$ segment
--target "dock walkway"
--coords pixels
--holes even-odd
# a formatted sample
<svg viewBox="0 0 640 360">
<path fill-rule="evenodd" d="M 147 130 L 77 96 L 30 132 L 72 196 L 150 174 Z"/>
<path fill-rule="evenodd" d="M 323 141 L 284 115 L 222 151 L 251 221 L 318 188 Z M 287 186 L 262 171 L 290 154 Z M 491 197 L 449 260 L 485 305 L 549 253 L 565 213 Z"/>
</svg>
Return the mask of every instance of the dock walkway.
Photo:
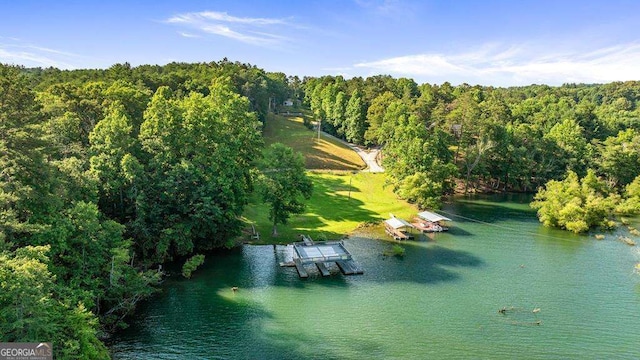
<svg viewBox="0 0 640 360">
<path fill-rule="evenodd" d="M 393 227 L 386 226 L 385 228 L 385 232 L 396 240 L 407 240 L 411 238 L 411 236 L 402 231 L 401 230 L 392 228 Z"/>
<path fill-rule="evenodd" d="M 293 264 L 296 268 L 298 273 L 301 278 L 305 278 L 309 277 L 309 273 L 304 265 L 314 264 L 323 277 L 332 275 L 326 264 L 335 263 L 344 275 L 363 274 L 362 268 L 353 260 L 351 255 L 341 242 L 330 242 L 326 241 L 320 242 L 314 242 L 308 235 L 301 235 L 303 242 L 293 243 Z M 282 263 L 281 266 L 290 266 L 290 263 Z"/>
<path fill-rule="evenodd" d="M 365 272 L 353 261 L 337 261 L 336 263 L 337 265 L 340 269 L 342 273 L 346 275 L 362 274 Z"/>
<path fill-rule="evenodd" d="M 307 272 L 299 258 L 295 258 L 294 260 L 294 264 L 298 273 L 301 278 L 306 278 L 309 276 Z"/>
</svg>

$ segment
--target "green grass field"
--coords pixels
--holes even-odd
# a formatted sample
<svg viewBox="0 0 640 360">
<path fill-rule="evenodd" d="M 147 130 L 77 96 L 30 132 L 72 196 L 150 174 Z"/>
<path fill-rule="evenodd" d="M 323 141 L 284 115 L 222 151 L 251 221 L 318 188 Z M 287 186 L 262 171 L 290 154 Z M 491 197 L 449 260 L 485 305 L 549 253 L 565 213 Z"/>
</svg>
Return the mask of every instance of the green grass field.
<svg viewBox="0 0 640 360">
<path fill-rule="evenodd" d="M 286 117 L 275 115 L 270 115 L 265 125 L 264 134 L 265 142 L 267 146 L 273 143 L 279 142 L 284 144 L 303 154 L 305 158 L 305 165 L 307 169 L 335 170 L 358 170 L 363 169 L 366 165 L 358 155 L 348 147 L 334 139 L 326 137 L 323 134 L 318 142 L 318 133 L 303 126 L 303 117 Z"/>
<path fill-rule="evenodd" d="M 304 154 L 308 169 L 325 169 L 321 171 L 308 171 L 314 185 L 313 197 L 307 201 L 306 212 L 298 215 L 292 215 L 287 225 L 278 225 L 278 238 L 272 237 L 272 225 L 269 219 L 269 207 L 255 195 L 251 202 L 245 209 L 244 220 L 249 224 L 253 224 L 260 235 L 260 240 L 251 242 L 264 244 L 279 243 L 289 243 L 299 240 L 298 235 L 304 233 L 316 240 L 331 239 L 339 239 L 365 224 L 378 224 L 389 217 L 390 212 L 401 218 L 410 219 L 418 212 L 417 207 L 397 198 L 390 187 L 385 187 L 385 173 L 376 173 L 358 172 L 365 165 L 358 155 L 348 147 L 331 139 L 321 138 L 320 147 L 313 138 L 314 132 L 304 127 L 301 118 L 286 118 L 277 116 L 269 121 L 265 129 L 265 143 L 270 144 L 276 142 L 281 142 Z"/>
<path fill-rule="evenodd" d="M 279 237 L 275 238 L 271 237 L 272 226 L 268 218 L 269 214 L 268 206 L 258 201 L 253 202 L 245 209 L 245 218 L 250 222 L 254 223 L 261 237 L 259 243 L 289 243 L 293 241 L 298 241 L 298 235 L 304 233 L 317 240 L 342 238 L 363 224 L 379 223 L 388 218 L 390 213 L 402 218 L 411 219 L 417 212 L 417 208 L 397 198 L 390 187 L 384 187 L 385 177 L 383 173 L 321 172 L 310 172 L 309 176 L 313 179 L 314 189 L 313 197 L 307 202 L 306 213 L 298 215 L 293 215 L 287 224 L 278 226 Z"/>
</svg>

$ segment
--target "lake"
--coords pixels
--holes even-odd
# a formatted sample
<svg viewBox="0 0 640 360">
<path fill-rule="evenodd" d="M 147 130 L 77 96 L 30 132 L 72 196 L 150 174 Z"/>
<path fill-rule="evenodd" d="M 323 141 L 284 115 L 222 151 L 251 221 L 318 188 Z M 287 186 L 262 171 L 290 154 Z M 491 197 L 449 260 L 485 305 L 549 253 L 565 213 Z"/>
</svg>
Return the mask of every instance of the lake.
<svg viewBox="0 0 640 360">
<path fill-rule="evenodd" d="M 364 270 L 364 275 L 344 276 L 333 266 L 333 276 L 325 278 L 313 273 L 309 279 L 299 279 L 295 269 L 279 267 L 290 248 L 282 246 L 247 246 L 207 256 L 206 262 L 189 281 L 176 274 L 165 280 L 162 292 L 141 306 L 129 328 L 115 335 L 111 349 L 115 359 L 443 359 L 465 358 L 486 359 L 640 359 L 640 275 L 634 272 L 634 265 L 640 262 L 640 250 L 617 240 L 618 235 L 630 236 L 625 226 L 605 235 L 603 240 L 542 227 L 527 202 L 530 198 L 519 196 L 486 196 L 459 200 L 445 206 L 442 213 L 454 220 L 448 233 L 440 233 L 401 243 L 406 250 L 404 257 L 388 257 L 381 254 L 392 245 L 380 228 L 365 229 L 345 240 L 344 244 Z M 640 227 L 637 218 L 631 224 Z"/>
</svg>

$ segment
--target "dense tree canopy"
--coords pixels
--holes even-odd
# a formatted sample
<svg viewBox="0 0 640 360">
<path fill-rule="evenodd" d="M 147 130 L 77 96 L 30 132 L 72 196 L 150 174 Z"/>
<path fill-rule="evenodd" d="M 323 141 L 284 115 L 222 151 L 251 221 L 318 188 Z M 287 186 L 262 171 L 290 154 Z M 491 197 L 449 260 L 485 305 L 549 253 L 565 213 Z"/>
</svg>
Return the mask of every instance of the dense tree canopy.
<svg viewBox="0 0 640 360">
<path fill-rule="evenodd" d="M 252 66 L 224 60 L 218 63 L 200 64 L 171 64 L 161 67 L 118 64 L 106 70 L 61 71 L 56 69 L 25 69 L 0 65 L 0 310 L 1 341 L 53 341 L 55 358 L 102 359 L 109 356 L 99 337 L 122 326 L 136 304 L 154 292 L 162 274 L 154 269 L 156 264 L 220 246 L 228 246 L 240 231 L 240 215 L 252 189 L 251 172 L 262 145 L 259 118 L 264 119 L 271 103 L 290 97 L 287 77 L 283 74 L 270 74 Z"/>
<path fill-rule="evenodd" d="M 302 100 L 325 131 L 362 146 L 381 146 L 389 183 L 400 196 L 423 207 L 435 207 L 456 188 L 470 191 L 539 191 L 534 204 L 543 223 L 581 233 L 593 226 L 609 226 L 614 213 L 631 214 L 640 212 L 640 82 L 619 82 L 601 85 L 569 84 L 558 87 L 539 85 L 511 88 L 442 84 L 416 84 L 413 80 L 382 75 L 345 79 L 338 75 L 313 78 L 266 72 L 256 66 L 225 60 L 207 63 L 130 66 L 127 62 L 102 70 L 27 69 L 0 64 L 0 341 L 33 341 L 44 337 L 55 342 L 55 358 L 103 358 L 109 356 L 99 337 L 124 325 L 137 303 L 152 294 L 161 277 L 157 265 L 167 261 L 191 259 L 184 268 L 190 273 L 202 260 L 201 253 L 216 247 L 229 246 L 240 232 L 240 217 L 251 192 L 258 189 L 270 206 L 274 228 L 302 209 L 312 190 L 300 157 L 282 145 L 273 145 L 260 160 L 263 145 L 259 127 L 284 99 Z"/>
<path fill-rule="evenodd" d="M 437 85 L 425 84 L 418 86 L 410 80 L 380 76 L 345 80 L 340 77 L 326 77 L 306 79 L 305 98 L 317 119 L 332 124 L 324 130 L 360 145 L 382 146 L 389 178 L 399 195 L 424 207 L 437 206 L 442 195 L 453 191 L 455 181 L 463 191 L 534 191 L 549 181 L 561 180 L 568 170 L 583 178 L 591 167 L 597 177 L 606 179 L 614 193 L 621 194 L 640 172 L 638 141 L 638 132 L 640 128 L 639 82 L 621 82 L 602 85 L 581 85 L 569 84 L 559 87 L 537 85 L 515 88 L 498 88 L 466 85 L 453 86 L 448 83 Z M 349 88 L 347 104 L 363 93 L 361 103 L 367 119 L 353 136 L 349 131 L 352 122 L 349 116 L 341 117 L 328 114 L 327 109 L 341 108 L 332 94 Z"/>
<path fill-rule="evenodd" d="M 190 254 L 195 250 L 204 250 L 223 245 L 230 245 L 229 240 L 240 231 L 239 217 L 246 202 L 250 188 L 250 164 L 257 155 L 261 145 L 256 117 L 249 111 L 248 100 L 232 92 L 228 84 L 223 81 L 213 83 L 208 96 L 193 92 L 183 99 L 173 99 L 168 88 L 159 88 L 145 113 L 145 120 L 140 129 L 140 139 L 146 160 L 144 176 L 138 178 L 134 235 L 144 243 L 141 249 L 147 257 L 160 261 Z"/>
</svg>

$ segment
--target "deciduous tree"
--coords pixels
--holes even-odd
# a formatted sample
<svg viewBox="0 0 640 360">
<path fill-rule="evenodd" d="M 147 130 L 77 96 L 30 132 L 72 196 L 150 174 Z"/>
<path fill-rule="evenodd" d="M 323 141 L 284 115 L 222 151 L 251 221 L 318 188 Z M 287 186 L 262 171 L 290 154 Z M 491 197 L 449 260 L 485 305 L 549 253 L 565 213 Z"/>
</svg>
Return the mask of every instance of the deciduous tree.
<svg viewBox="0 0 640 360">
<path fill-rule="evenodd" d="M 589 169 L 586 175 L 581 181 L 574 172 L 569 171 L 565 179 L 560 181 L 553 180 L 548 182 L 544 189 L 540 189 L 536 195 L 532 207 L 538 209 L 538 217 L 545 226 L 560 227 L 578 233 L 585 232 L 595 226 L 608 227 L 612 226 L 611 218 L 616 204 L 619 200 L 616 195 L 612 195 L 606 184 L 598 178 L 593 170 Z"/>
<path fill-rule="evenodd" d="M 176 255 L 186 256 L 196 250 L 205 250 L 216 246 L 231 245 L 241 226 L 239 218 L 246 203 L 250 186 L 251 163 L 257 155 L 261 144 L 258 131 L 259 124 L 254 114 L 250 113 L 248 100 L 232 91 L 227 80 L 219 79 L 212 85 L 208 97 L 198 93 L 193 93 L 183 99 L 174 99 L 168 88 L 159 88 L 145 114 L 145 120 L 139 133 L 143 149 L 148 155 L 145 185 L 138 188 L 138 217 L 135 229 L 141 248 L 148 259 L 161 262 Z"/>
<path fill-rule="evenodd" d="M 348 141 L 357 144 L 364 144 L 364 137 L 366 129 L 365 116 L 366 112 L 360 92 L 356 89 L 351 95 L 351 96 L 346 107 L 345 124 L 345 136 Z"/>
<path fill-rule="evenodd" d="M 261 165 L 260 185 L 262 197 L 264 201 L 270 204 L 270 218 L 273 224 L 273 236 L 277 237 L 277 225 L 286 223 L 291 214 L 301 213 L 305 207 L 303 200 L 311 197 L 313 188 L 312 181 L 306 176 L 304 165 L 304 159 L 301 154 L 295 153 L 291 148 L 279 143 L 274 143 L 267 150 Z"/>
</svg>

